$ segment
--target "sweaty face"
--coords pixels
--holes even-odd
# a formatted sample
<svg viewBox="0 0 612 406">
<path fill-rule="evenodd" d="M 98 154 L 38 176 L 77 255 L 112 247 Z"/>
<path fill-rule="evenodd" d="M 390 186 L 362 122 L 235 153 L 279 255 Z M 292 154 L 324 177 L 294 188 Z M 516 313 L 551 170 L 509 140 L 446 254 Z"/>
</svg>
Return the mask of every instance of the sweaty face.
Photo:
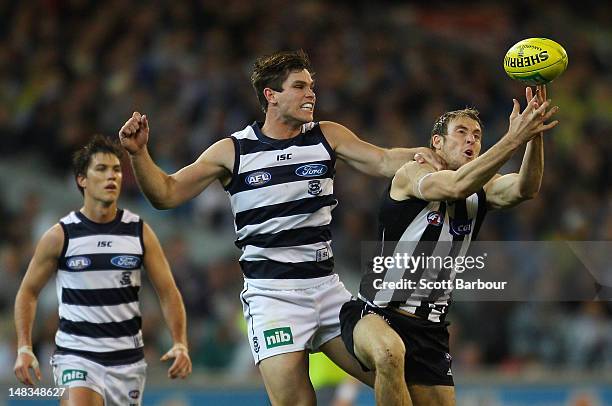
<svg viewBox="0 0 612 406">
<path fill-rule="evenodd" d="M 453 118 L 449 123 L 446 137 L 440 137 L 439 143 L 434 145 L 443 158 L 446 160 L 449 169 L 455 170 L 467 163 L 478 157 L 481 149 L 481 143 L 482 131 L 478 122 L 468 117 L 460 117 Z"/>
<path fill-rule="evenodd" d="M 286 122 L 301 124 L 313 121 L 314 117 L 314 109 L 316 98 L 314 91 L 314 82 L 308 70 L 305 69 L 291 72 L 285 81 L 282 85 L 282 92 L 274 92 L 274 107 L 277 108 L 281 119 Z"/>
<path fill-rule="evenodd" d="M 97 153 L 92 156 L 91 161 L 87 170 L 87 176 L 79 178 L 79 183 L 84 189 L 84 195 L 98 201 L 109 204 L 115 202 L 118 198 L 121 190 L 122 172 L 119 159 L 113 154 L 105 153 Z"/>
</svg>

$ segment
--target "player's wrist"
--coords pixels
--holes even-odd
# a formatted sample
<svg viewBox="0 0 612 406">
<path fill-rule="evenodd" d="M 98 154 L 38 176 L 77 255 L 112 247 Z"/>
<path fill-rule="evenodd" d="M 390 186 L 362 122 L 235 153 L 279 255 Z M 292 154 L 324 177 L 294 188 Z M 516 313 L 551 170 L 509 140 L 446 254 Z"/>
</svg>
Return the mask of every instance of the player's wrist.
<svg viewBox="0 0 612 406">
<path fill-rule="evenodd" d="M 190 351 L 185 343 L 178 342 L 180 343 L 174 343 L 172 350 L 174 350 L 183 351 L 188 353 Z"/>
<path fill-rule="evenodd" d="M 145 144 L 144 146 L 133 152 L 127 150 L 128 154 L 131 159 L 136 158 L 143 156 L 147 153 L 147 147 Z"/>
</svg>

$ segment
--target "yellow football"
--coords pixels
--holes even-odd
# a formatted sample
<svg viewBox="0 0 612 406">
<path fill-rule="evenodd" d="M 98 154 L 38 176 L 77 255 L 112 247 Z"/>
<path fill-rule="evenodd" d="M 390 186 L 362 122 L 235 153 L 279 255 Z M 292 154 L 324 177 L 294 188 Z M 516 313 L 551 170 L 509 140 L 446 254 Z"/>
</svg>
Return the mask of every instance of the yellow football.
<svg viewBox="0 0 612 406">
<path fill-rule="evenodd" d="M 564 48 L 556 42 L 545 38 L 529 38 L 521 41 L 512 46 L 507 52 L 504 59 L 504 68 L 506 72 L 511 78 L 529 85 L 545 84 L 551 82 L 565 71 L 568 65 L 568 57 Z"/>
</svg>

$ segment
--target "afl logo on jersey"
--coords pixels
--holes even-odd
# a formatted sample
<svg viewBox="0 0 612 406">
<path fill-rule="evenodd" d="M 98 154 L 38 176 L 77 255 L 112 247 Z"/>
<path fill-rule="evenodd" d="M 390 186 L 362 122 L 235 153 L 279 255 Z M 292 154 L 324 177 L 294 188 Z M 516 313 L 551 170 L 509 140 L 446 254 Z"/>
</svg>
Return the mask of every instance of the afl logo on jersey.
<svg viewBox="0 0 612 406">
<path fill-rule="evenodd" d="M 110 262 L 114 265 L 120 268 L 128 269 L 132 269 L 137 268 L 140 264 L 140 258 L 135 256 L 125 255 L 117 256 L 112 258 Z"/>
<path fill-rule="evenodd" d="M 268 172 L 263 171 L 260 171 L 252 173 L 246 177 L 245 182 L 250 186 L 260 186 L 267 183 L 271 180 L 271 174 Z"/>
<path fill-rule="evenodd" d="M 295 170 L 295 174 L 301 177 L 312 177 L 321 176 L 327 173 L 327 166 L 322 164 L 306 164 L 308 165 L 303 165 L 299 167 Z"/>
<path fill-rule="evenodd" d="M 440 212 L 436 211 L 432 211 L 428 213 L 427 217 L 427 221 L 430 225 L 437 226 L 441 226 L 443 221 Z"/>
<path fill-rule="evenodd" d="M 91 264 L 91 260 L 87 257 L 81 256 L 77 256 L 79 257 L 74 257 L 67 260 L 67 267 L 73 270 L 81 270 L 86 268 L 90 266 Z"/>
</svg>

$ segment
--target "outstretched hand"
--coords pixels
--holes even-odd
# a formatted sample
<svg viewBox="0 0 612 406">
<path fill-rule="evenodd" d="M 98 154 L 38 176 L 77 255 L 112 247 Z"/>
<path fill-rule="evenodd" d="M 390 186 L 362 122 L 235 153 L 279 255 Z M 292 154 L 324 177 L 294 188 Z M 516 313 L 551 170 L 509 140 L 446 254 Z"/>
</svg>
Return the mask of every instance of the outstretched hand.
<svg viewBox="0 0 612 406">
<path fill-rule="evenodd" d="M 550 100 L 543 100 L 539 90 L 535 96 L 529 98 L 527 106 L 521 114 L 520 109 L 520 103 L 515 99 L 513 99 L 513 109 L 509 119 L 509 127 L 508 134 L 519 141 L 522 144 L 534 138 L 535 136 L 555 127 L 558 123 L 558 119 L 546 124 L 546 122 L 560 109 L 556 106 L 549 109 Z M 531 90 L 526 90 L 526 95 L 531 95 Z"/>
<path fill-rule="evenodd" d="M 162 361 L 166 361 L 170 359 L 175 359 L 168 371 L 168 377 L 171 379 L 179 378 L 184 379 L 192 373 L 192 364 L 189 356 L 187 347 L 183 344 L 177 343 L 165 354 L 159 359 Z"/>
<path fill-rule="evenodd" d="M 148 121 L 146 115 L 142 115 L 138 112 L 134 112 L 131 118 L 127 120 L 120 130 L 119 133 L 119 138 L 122 145 L 128 152 L 129 154 L 133 155 L 138 153 L 144 149 L 148 141 L 149 131 Z"/>
<path fill-rule="evenodd" d="M 536 93 L 537 107 L 538 107 L 546 101 L 548 100 L 547 97 L 546 85 L 537 85 L 536 89 Z M 530 100 L 534 98 L 534 96 L 533 91 L 531 87 L 526 87 L 525 92 L 526 90 L 526 99 L 529 104 Z M 542 136 L 544 132 L 542 132 L 538 135 Z"/>
</svg>

